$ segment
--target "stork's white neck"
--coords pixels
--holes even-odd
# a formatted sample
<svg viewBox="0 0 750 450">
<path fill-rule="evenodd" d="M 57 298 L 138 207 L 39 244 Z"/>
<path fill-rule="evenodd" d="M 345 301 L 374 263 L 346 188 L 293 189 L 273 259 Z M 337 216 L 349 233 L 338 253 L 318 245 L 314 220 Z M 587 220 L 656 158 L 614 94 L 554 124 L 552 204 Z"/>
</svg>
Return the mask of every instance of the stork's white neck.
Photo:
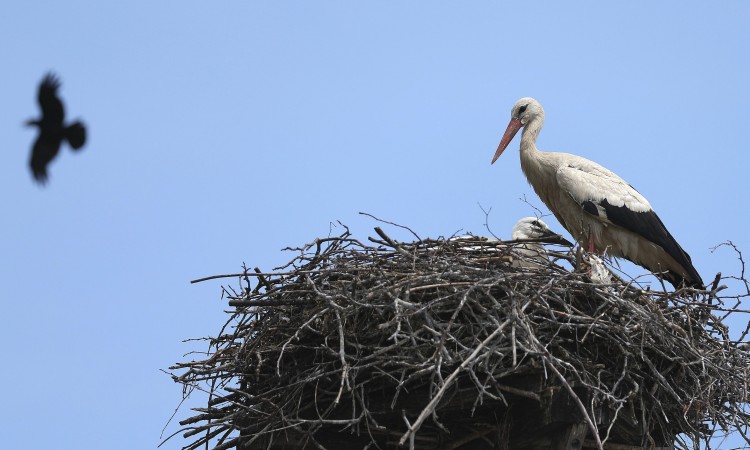
<svg viewBox="0 0 750 450">
<path fill-rule="evenodd" d="M 545 186 L 541 181 L 548 178 L 550 168 L 545 166 L 545 153 L 539 151 L 535 144 L 544 120 L 544 116 L 535 116 L 525 126 L 523 130 L 520 146 L 520 160 L 523 173 L 536 192 L 547 205 L 550 192 L 545 191 Z"/>
<path fill-rule="evenodd" d="M 544 118 L 543 116 L 535 116 L 524 127 L 521 138 L 520 149 L 521 153 L 538 151 L 535 143 L 543 126 Z"/>
</svg>

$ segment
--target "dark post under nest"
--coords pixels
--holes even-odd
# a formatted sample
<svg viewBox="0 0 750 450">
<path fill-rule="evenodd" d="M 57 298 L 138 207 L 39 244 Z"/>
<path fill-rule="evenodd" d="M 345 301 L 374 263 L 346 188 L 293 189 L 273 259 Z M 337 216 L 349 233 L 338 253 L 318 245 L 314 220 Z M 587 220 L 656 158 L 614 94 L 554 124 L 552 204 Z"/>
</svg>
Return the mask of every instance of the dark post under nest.
<svg viewBox="0 0 750 450">
<path fill-rule="evenodd" d="M 719 297 L 718 278 L 711 291 L 649 292 L 617 279 L 609 285 L 593 284 L 584 273 L 569 271 L 553 262 L 537 269 L 514 268 L 508 261 L 519 257 L 511 243 L 478 238 L 397 243 L 378 229 L 381 238 L 368 245 L 350 237 L 348 230 L 338 237 L 319 239 L 301 248 L 292 262 L 267 274 L 257 269 L 240 274 L 241 292 L 231 291 L 230 305 L 236 307 L 203 360 L 180 363 L 172 367 L 174 381 L 209 392 L 208 404 L 182 423 L 188 450 L 204 446 L 216 449 L 380 448 L 441 449 L 673 448 L 690 448 L 720 432 L 744 431 L 749 419 L 745 409 L 750 363 L 743 339 L 731 340 L 722 321 L 738 310 L 740 297 Z"/>
</svg>

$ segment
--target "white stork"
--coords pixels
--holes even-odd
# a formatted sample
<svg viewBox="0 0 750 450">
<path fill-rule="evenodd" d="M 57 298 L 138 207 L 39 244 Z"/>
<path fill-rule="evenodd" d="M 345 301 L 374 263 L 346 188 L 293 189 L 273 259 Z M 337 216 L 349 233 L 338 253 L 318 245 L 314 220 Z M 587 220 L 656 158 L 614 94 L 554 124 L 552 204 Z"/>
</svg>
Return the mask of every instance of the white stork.
<svg viewBox="0 0 750 450">
<path fill-rule="evenodd" d="M 534 242 L 526 243 L 516 246 L 516 252 L 523 257 L 512 260 L 512 267 L 518 267 L 529 268 L 549 265 L 549 261 L 546 250 L 537 242 L 541 242 L 572 246 L 572 244 L 560 235 L 552 231 L 545 222 L 535 217 L 526 217 L 519 220 L 512 229 L 511 236 L 512 240 L 534 240 Z"/>
<path fill-rule="evenodd" d="M 544 109 L 534 98 L 525 97 L 516 102 L 511 111 L 511 119 L 491 163 L 494 163 L 506 148 L 520 128 L 524 128 L 520 145 L 520 157 L 522 169 L 532 187 L 558 220 L 578 242 L 592 253 L 598 251 L 617 257 L 622 257 L 661 275 L 675 287 L 683 284 L 699 288 L 703 287 L 702 279 L 694 267 L 689 256 L 674 239 L 645 198 L 616 174 L 594 162 L 572 154 L 538 151 L 535 142 L 544 123 Z"/>
</svg>

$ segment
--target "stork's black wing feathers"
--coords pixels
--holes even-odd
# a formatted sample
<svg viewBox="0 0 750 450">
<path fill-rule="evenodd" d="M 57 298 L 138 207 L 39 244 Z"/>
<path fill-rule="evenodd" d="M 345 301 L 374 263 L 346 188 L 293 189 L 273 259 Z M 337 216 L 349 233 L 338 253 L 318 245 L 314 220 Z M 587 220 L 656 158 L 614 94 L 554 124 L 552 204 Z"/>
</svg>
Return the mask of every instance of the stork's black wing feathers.
<svg viewBox="0 0 750 450">
<path fill-rule="evenodd" d="M 605 199 L 596 202 L 586 201 L 582 203 L 583 210 L 588 213 L 606 219 L 616 225 L 635 233 L 660 246 L 685 269 L 690 279 L 685 281 L 688 285 L 703 288 L 703 281 L 693 265 L 690 257 L 672 236 L 656 213 L 652 210 L 641 212 L 634 211 L 624 206 L 613 206 Z M 678 274 L 669 273 L 664 276 L 675 286 L 684 278 Z"/>
<path fill-rule="evenodd" d="M 597 204 L 592 201 L 584 201 L 581 205 L 584 211 L 592 215 L 596 216 L 600 216 L 599 209 L 597 208 Z"/>
</svg>

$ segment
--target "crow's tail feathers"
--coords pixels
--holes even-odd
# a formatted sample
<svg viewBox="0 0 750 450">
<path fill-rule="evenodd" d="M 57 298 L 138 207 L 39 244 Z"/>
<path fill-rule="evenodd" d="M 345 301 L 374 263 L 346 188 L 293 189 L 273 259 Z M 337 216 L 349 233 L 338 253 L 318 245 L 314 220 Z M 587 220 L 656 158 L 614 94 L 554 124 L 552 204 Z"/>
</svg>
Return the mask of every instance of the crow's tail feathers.
<svg viewBox="0 0 750 450">
<path fill-rule="evenodd" d="M 76 121 L 65 129 L 65 137 L 66 139 L 74 150 L 78 150 L 84 145 L 86 138 L 86 130 L 84 125 L 80 121 Z"/>
</svg>

